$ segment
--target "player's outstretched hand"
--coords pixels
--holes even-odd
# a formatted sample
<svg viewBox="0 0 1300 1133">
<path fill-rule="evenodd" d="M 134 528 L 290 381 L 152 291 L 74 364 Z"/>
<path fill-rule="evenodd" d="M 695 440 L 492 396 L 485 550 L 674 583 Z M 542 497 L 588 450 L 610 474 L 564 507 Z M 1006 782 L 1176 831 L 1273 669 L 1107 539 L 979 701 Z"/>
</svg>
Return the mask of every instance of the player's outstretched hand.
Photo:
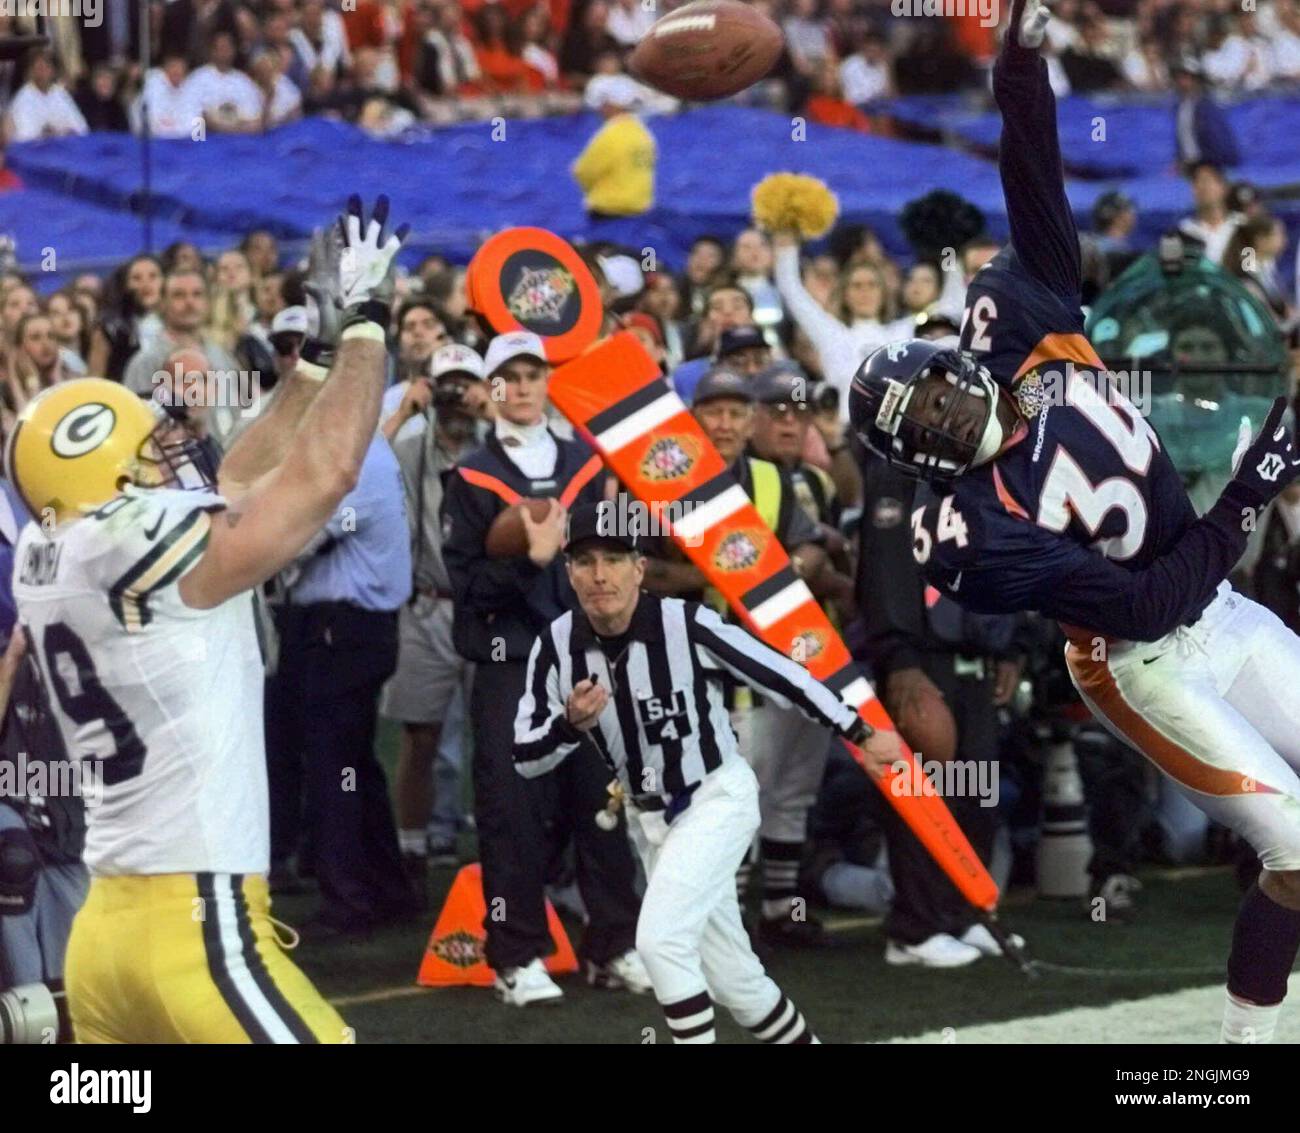
<svg viewBox="0 0 1300 1133">
<path fill-rule="evenodd" d="M 1264 507 L 1300 475 L 1300 454 L 1296 451 L 1292 431 L 1283 421 L 1286 404 L 1285 398 L 1280 397 L 1275 400 L 1261 429 L 1252 442 L 1242 450 L 1239 438 L 1238 453 L 1234 467 L 1233 482 L 1246 490 L 1256 507 Z"/>
<path fill-rule="evenodd" d="M 360 196 L 353 195 L 348 201 L 348 211 L 337 219 L 343 244 L 338 263 L 339 300 L 346 310 L 372 302 L 390 306 L 395 290 L 394 259 L 410 227 L 404 224 L 384 240 L 384 228 L 388 219 L 389 203 L 387 196 L 378 197 L 369 222 L 365 220 Z"/>
<path fill-rule="evenodd" d="M 1046 27 L 1052 16 L 1049 3 L 1039 0 L 1013 0 L 1011 15 L 1008 30 L 1008 35 L 1013 43 L 1028 49 L 1038 49 L 1043 41 Z"/>
</svg>

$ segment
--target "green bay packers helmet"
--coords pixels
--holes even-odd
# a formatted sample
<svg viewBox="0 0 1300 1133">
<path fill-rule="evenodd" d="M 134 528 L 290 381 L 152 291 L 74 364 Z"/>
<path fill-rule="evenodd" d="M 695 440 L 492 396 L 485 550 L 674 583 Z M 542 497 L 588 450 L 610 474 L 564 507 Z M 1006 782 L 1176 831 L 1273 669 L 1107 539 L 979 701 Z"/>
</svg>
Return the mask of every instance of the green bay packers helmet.
<svg viewBox="0 0 1300 1133">
<path fill-rule="evenodd" d="M 96 510 L 119 493 L 123 485 L 205 487 L 212 483 L 210 472 L 198 458 L 199 446 L 159 404 L 139 397 L 119 383 L 97 378 L 80 378 L 56 384 L 42 391 L 20 412 L 5 449 L 5 471 L 37 521 L 52 513 L 57 524 Z"/>
</svg>

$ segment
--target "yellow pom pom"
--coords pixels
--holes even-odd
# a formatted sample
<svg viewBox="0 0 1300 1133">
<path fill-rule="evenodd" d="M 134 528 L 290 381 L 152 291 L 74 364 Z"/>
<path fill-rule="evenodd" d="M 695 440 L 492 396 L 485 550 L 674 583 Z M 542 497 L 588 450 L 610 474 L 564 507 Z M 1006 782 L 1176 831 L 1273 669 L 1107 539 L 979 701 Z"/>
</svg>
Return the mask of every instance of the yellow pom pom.
<svg viewBox="0 0 1300 1133">
<path fill-rule="evenodd" d="M 755 224 L 769 232 L 796 230 L 803 240 L 815 239 L 830 230 L 838 215 L 838 199 L 822 180 L 811 176 L 791 173 L 776 173 L 766 177 L 752 189 L 752 214 Z"/>
</svg>

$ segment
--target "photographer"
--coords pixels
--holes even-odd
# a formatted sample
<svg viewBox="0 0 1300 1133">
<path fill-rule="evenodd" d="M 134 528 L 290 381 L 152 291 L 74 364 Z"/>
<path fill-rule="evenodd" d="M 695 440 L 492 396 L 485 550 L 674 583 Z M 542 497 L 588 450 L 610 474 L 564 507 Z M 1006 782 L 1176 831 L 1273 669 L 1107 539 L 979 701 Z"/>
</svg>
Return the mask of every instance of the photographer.
<svg viewBox="0 0 1300 1133">
<path fill-rule="evenodd" d="M 450 580 L 443 562 L 440 514 L 445 479 L 457 462 L 479 446 L 479 424 L 492 418 L 494 405 L 488 395 L 482 357 L 466 346 L 451 344 L 440 347 L 432 356 L 431 378 L 413 377 L 396 412 L 383 423 L 383 431 L 392 443 L 402 474 L 410 531 L 413 578 L 413 596 L 399 613 L 399 651 L 396 671 L 383 692 L 380 714 L 403 725 L 395 777 L 395 803 L 403 861 L 418 895 L 423 896 L 429 858 L 453 856 L 459 815 L 461 762 L 459 737 L 441 734 L 457 691 L 466 699 L 474 666 L 459 655 L 452 643 L 453 606 Z M 418 417 L 422 428 L 403 431 L 403 426 Z M 436 804 L 438 810 L 431 839 L 427 829 Z M 440 749 L 450 748 L 451 758 L 439 760 Z"/>
<path fill-rule="evenodd" d="M 0 637 L 8 641 L 0 656 L 0 765 L 18 789 L 12 794 L 0 788 L 0 1042 L 40 1043 L 71 1038 L 62 991 L 65 953 L 72 921 L 84 899 L 89 879 L 81 860 L 85 829 L 82 795 L 48 785 L 67 781 L 56 767 L 67 758 L 60 735 L 47 709 L 45 692 L 34 663 L 26 654 L 26 637 L 17 622 L 11 586 L 14 541 L 28 513 L 5 481 L 0 494 Z M 38 762 L 50 766 L 43 795 L 30 790 L 28 776 Z"/>
</svg>

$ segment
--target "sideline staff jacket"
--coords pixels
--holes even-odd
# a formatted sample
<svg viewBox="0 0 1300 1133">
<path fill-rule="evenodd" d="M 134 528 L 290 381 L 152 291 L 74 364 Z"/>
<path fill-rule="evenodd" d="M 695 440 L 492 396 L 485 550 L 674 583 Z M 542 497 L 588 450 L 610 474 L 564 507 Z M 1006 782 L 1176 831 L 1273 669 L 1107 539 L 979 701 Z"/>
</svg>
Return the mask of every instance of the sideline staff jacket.
<svg viewBox="0 0 1300 1133">
<path fill-rule="evenodd" d="M 555 497 L 568 509 L 578 503 L 602 500 L 606 478 L 601 459 L 584 443 L 555 436 L 556 460 L 551 475 L 532 479 L 521 472 L 495 434 L 489 434 L 483 446 L 457 465 L 447 483 L 442 506 L 442 554 L 451 582 L 454 603 L 453 644 L 462 657 L 475 662 L 526 661 L 536 638 L 550 622 L 577 604 L 560 553 L 544 568 L 539 568 L 526 555 L 507 559 L 488 559 L 484 546 L 488 530 L 501 512 L 526 497 Z"/>
</svg>

